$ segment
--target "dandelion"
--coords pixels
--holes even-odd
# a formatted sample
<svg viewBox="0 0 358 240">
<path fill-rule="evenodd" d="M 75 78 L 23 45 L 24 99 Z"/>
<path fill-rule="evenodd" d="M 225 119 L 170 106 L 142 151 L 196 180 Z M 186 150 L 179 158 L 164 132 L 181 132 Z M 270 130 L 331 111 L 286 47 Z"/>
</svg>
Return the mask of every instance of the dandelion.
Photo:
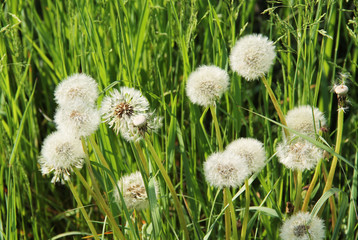
<svg viewBox="0 0 358 240">
<path fill-rule="evenodd" d="M 313 169 L 317 164 L 319 160 L 323 157 L 323 152 L 322 150 L 306 140 L 301 139 L 299 140 L 293 141 L 290 143 L 286 142 L 282 142 L 278 144 L 277 149 L 277 154 L 279 161 L 283 164 L 288 168 L 295 170 L 296 169 L 301 171 Z"/>
<path fill-rule="evenodd" d="M 214 104 L 216 100 L 220 99 L 223 94 L 228 90 L 229 84 L 229 77 L 226 71 L 216 66 L 201 66 L 191 73 L 187 81 L 186 90 L 187 95 L 191 102 L 203 106 L 208 106 Z"/>
<path fill-rule="evenodd" d="M 143 114 L 142 114 L 134 116 L 131 120 L 126 123 L 128 124 L 124 124 L 120 130 L 121 135 L 129 142 L 134 141 L 138 141 L 144 137 L 145 133 L 150 131 L 152 132 L 156 132 L 162 125 L 162 117 L 159 117 L 154 114 L 154 112 Z"/>
<path fill-rule="evenodd" d="M 61 181 L 63 185 L 64 182 L 69 180 L 71 171 L 73 167 L 82 168 L 83 161 L 85 154 L 82 147 L 81 141 L 61 131 L 58 131 L 53 133 L 46 137 L 42 146 L 41 155 L 39 159 L 39 163 L 41 167 L 41 172 L 44 174 L 48 174 L 54 171 L 54 176 L 51 182 L 53 183 Z"/>
<path fill-rule="evenodd" d="M 94 104 L 97 99 L 98 95 L 98 86 L 95 80 L 91 77 L 85 74 L 75 74 L 63 80 L 56 88 L 55 93 L 55 99 L 60 106 L 68 106 L 73 104 L 84 103 L 91 106 Z"/>
<path fill-rule="evenodd" d="M 280 237 L 284 240 L 323 240 L 325 237 L 325 228 L 323 220 L 315 216 L 311 219 L 310 213 L 304 212 L 300 212 L 290 217 L 290 218 L 285 221 L 281 228 Z"/>
<path fill-rule="evenodd" d="M 267 38 L 267 37 L 260 34 L 251 34 L 246 36 L 245 36 L 238 40 L 232 50 L 230 56 L 230 65 L 233 71 L 237 72 L 240 76 L 244 77 L 248 81 L 254 80 L 262 76 L 269 71 L 273 63 L 275 56 L 276 56 L 274 43 Z"/>
<path fill-rule="evenodd" d="M 216 187 L 220 188 L 229 187 L 236 187 L 242 184 L 249 174 L 250 172 L 246 163 L 245 159 L 237 155 L 230 152 L 223 152 L 219 153 L 215 153 L 210 155 L 204 164 L 204 172 L 206 180 L 210 185 Z"/>
<path fill-rule="evenodd" d="M 73 108 L 59 107 L 56 112 L 55 117 L 55 123 L 57 124 L 57 128 L 61 131 L 66 132 L 75 136 L 88 136 L 97 130 L 100 123 L 100 116 L 99 111 L 93 108 L 82 105 Z"/>
<path fill-rule="evenodd" d="M 306 135 L 313 137 L 315 137 L 315 131 L 319 131 L 320 127 L 326 125 L 326 120 L 323 113 L 317 108 L 312 107 L 308 105 L 303 106 L 297 107 L 289 111 L 288 112 L 285 118 L 287 123 L 287 126 L 292 129 Z"/>
<path fill-rule="evenodd" d="M 250 138 L 241 138 L 234 141 L 227 146 L 225 151 L 232 152 L 230 153 L 235 154 L 245 159 L 246 163 L 248 166 L 249 171 L 252 173 L 256 172 L 262 169 L 265 165 L 266 154 L 263 145 L 264 144 L 256 139 Z"/>
<path fill-rule="evenodd" d="M 147 99 L 143 96 L 141 92 L 135 89 L 126 87 L 121 87 L 119 91 L 115 89 L 113 91 L 110 95 L 105 97 L 102 102 L 101 114 L 102 114 L 105 122 L 109 124 L 110 127 L 113 127 L 114 131 L 118 134 L 121 129 L 125 127 L 132 118 L 138 115 L 146 114 L 149 107 L 149 103 Z"/>
<path fill-rule="evenodd" d="M 114 197 L 117 202 L 121 204 L 120 194 L 118 190 L 119 189 L 122 195 L 127 208 L 130 209 L 134 209 L 139 210 L 147 208 L 149 206 L 148 197 L 145 187 L 143 179 L 141 174 L 138 170 L 137 172 L 131 174 L 123 177 L 118 181 L 117 186 L 114 190 Z M 158 191 L 157 182 L 154 183 L 156 195 L 158 195 Z"/>
</svg>

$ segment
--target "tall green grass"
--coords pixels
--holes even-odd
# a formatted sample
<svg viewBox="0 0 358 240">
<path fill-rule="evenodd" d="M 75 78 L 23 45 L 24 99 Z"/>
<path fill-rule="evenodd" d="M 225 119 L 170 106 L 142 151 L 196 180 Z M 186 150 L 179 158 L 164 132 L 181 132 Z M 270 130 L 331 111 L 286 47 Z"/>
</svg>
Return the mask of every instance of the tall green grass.
<svg viewBox="0 0 358 240">
<path fill-rule="evenodd" d="M 207 156 L 219 149 L 210 112 L 189 102 L 185 94 L 186 80 L 191 71 L 203 64 L 214 64 L 230 71 L 231 88 L 217 105 L 217 115 L 224 146 L 239 137 L 256 137 L 264 143 L 267 154 L 267 165 L 262 171 L 249 179 L 251 206 L 247 233 L 250 239 L 279 239 L 279 229 L 286 216 L 286 204 L 294 203 L 295 189 L 293 173 L 278 162 L 275 153 L 276 143 L 282 139 L 282 128 L 271 120 L 279 121 L 264 85 L 258 82 L 247 82 L 229 69 L 228 58 L 231 48 L 239 37 L 254 32 L 266 35 L 275 42 L 277 55 L 274 67 L 267 77 L 285 113 L 296 105 L 308 104 L 319 107 L 327 116 L 329 130 L 324 136 L 327 148 L 334 152 L 337 121 L 337 98 L 330 90 L 339 72 L 346 70 L 351 74 L 349 97 L 350 105 L 344 117 L 342 147 L 333 181 L 334 189 L 323 196 L 323 191 L 333 155 L 323 160 L 308 208 L 322 211 L 322 217 L 325 221 L 327 239 L 357 239 L 358 124 L 357 105 L 358 11 L 356 2 L 339 0 L 335 1 L 173 1 L 169 0 L 135 1 L 85 1 L 38 1 L 8 0 L 0 4 L 0 239 L 56 239 L 81 238 L 92 234 L 79 206 L 68 185 L 51 184 L 49 177 L 41 175 L 37 161 L 43 139 L 56 128 L 52 120 L 56 107 L 52 93 L 59 82 L 73 73 L 84 72 L 97 79 L 101 93 L 99 103 L 110 87 L 130 86 L 141 90 L 158 114 L 164 117 L 164 124 L 158 134 L 151 135 L 149 140 L 153 145 L 153 152 L 144 141 L 139 144 L 148 163 L 150 175 L 146 182 L 148 187 L 151 209 L 134 213 L 113 202 L 113 180 L 142 168 L 135 144 L 129 143 L 102 124 L 94 136 L 94 142 L 87 139 L 92 170 L 100 191 L 121 231 L 127 239 L 184 239 L 184 232 L 177 214 L 173 198 L 154 160 L 155 152 L 163 163 L 178 196 L 190 239 L 224 239 L 225 227 L 222 191 L 212 188 L 204 181 L 203 164 Z M 113 239 L 113 228 L 108 217 L 77 175 L 72 174 L 73 187 L 101 239 Z M 244 216 L 245 196 L 243 188 L 231 189 L 239 233 Z M 306 170 L 303 174 L 303 196 L 315 172 Z M 80 170 L 85 182 L 93 186 L 88 167 Z M 153 178 L 159 180 L 160 192 L 159 199 L 154 199 Z M 322 201 L 332 196 L 332 206 Z M 333 215 L 337 223 L 332 226 Z"/>
</svg>

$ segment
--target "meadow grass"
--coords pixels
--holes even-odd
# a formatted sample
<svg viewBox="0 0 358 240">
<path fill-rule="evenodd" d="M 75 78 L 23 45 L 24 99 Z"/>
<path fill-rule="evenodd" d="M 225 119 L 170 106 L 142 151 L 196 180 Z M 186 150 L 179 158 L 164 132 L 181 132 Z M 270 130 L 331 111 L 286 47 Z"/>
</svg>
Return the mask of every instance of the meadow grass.
<svg viewBox="0 0 358 240">
<path fill-rule="evenodd" d="M 302 172 L 302 202 L 313 178 L 317 180 L 306 208 L 313 214 L 318 214 L 325 222 L 327 239 L 357 239 L 358 123 L 357 107 L 358 5 L 357 1 L 204 1 L 143 0 L 139 1 L 85 1 L 39 1 L 9 0 L 0 4 L 0 239 L 80 239 L 98 233 L 97 239 L 225 239 L 225 208 L 232 207 L 223 203 L 223 191 L 209 186 L 204 177 L 203 163 L 210 154 L 220 149 L 216 131 L 220 130 L 224 147 L 239 137 L 253 137 L 263 142 L 267 156 L 265 168 L 248 179 L 250 207 L 246 239 L 279 239 L 279 230 L 283 222 L 291 213 L 290 206 L 296 200 L 295 173 L 279 163 L 275 155 L 277 143 L 282 140 L 282 126 L 264 84 L 259 81 L 248 82 L 229 69 L 229 54 L 236 40 L 249 33 L 261 33 L 275 42 L 277 55 L 273 69 L 266 77 L 284 114 L 295 106 L 308 104 L 319 108 L 326 115 L 328 131 L 323 133 L 324 142 L 310 139 L 314 144 L 325 149 L 328 157 L 322 160 L 317 169 Z M 37 161 L 44 138 L 56 129 L 53 119 L 56 108 L 53 92 L 57 84 L 69 75 L 79 72 L 89 74 L 98 81 L 100 93 L 98 104 L 111 88 L 127 86 L 141 90 L 158 114 L 163 117 L 163 126 L 158 133 L 149 135 L 137 144 L 129 143 L 102 122 L 97 133 L 82 141 L 88 150 L 87 164 L 81 170 L 73 173 L 69 184 L 52 184 L 50 177 L 42 175 Z M 231 87 L 212 110 L 192 104 L 185 95 L 185 85 L 189 74 L 203 64 L 213 64 L 229 71 Z M 145 172 L 141 159 L 147 159 L 149 177 L 144 179 L 148 190 L 150 208 L 142 211 L 127 209 L 113 201 L 114 183 L 122 176 L 138 170 Z M 345 71 L 350 72 L 349 91 L 349 107 L 338 125 L 337 97 L 330 91 L 339 73 Z M 231 223 L 240 236 L 245 210 L 245 186 L 229 190 L 234 212 Z M 156 200 L 153 178 L 159 182 L 160 194 Z M 333 157 L 338 161 L 333 175 L 329 173 Z M 330 175 L 332 179 L 332 189 L 324 188 Z M 337 126 L 342 137 L 336 140 Z M 341 150 L 337 152 L 336 142 L 341 143 Z M 218 120 L 213 121 L 213 110 Z"/>
</svg>

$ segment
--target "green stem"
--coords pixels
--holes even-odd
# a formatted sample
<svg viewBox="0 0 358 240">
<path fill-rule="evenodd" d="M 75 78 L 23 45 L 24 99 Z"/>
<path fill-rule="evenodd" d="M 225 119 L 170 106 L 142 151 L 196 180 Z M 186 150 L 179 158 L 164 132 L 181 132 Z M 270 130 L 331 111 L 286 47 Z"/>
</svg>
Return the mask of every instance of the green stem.
<svg viewBox="0 0 358 240">
<path fill-rule="evenodd" d="M 225 210 L 225 232 L 226 240 L 230 240 L 231 238 L 231 228 L 230 211 L 230 207 L 227 207 Z M 224 188 L 223 196 L 224 198 L 224 206 L 225 206 L 229 203 L 228 196 L 229 189 L 228 188 Z"/>
<path fill-rule="evenodd" d="M 341 107 L 338 111 L 337 128 L 336 142 L 335 151 L 338 154 L 340 154 L 342 139 L 343 129 L 344 115 L 344 111 Z M 337 165 L 338 159 L 336 155 L 334 155 L 332 162 L 332 163 L 328 176 L 325 187 L 323 191 L 323 195 L 326 192 L 331 189 L 334 176 L 336 167 Z M 324 208 L 324 204 L 321 208 L 319 214 L 318 212 L 318 216 L 321 216 L 322 213 Z"/>
<path fill-rule="evenodd" d="M 307 191 L 305 197 L 301 210 L 302 212 L 306 212 L 307 211 L 310 198 L 311 195 L 317 181 L 319 174 L 321 170 L 321 164 L 322 160 L 321 160 L 316 167 L 314 175 Z"/>
<path fill-rule="evenodd" d="M 146 159 L 144 155 L 141 147 L 139 143 L 140 142 L 134 142 L 135 147 L 138 153 L 140 159 L 142 163 L 144 169 L 147 176 L 148 177 L 149 177 L 149 173 L 148 166 Z"/>
<path fill-rule="evenodd" d="M 210 108 L 214 123 L 215 128 L 216 136 L 218 143 L 220 152 L 221 151 L 223 151 L 223 143 L 221 135 L 221 133 L 217 117 L 216 112 L 216 107 L 213 105 L 211 105 Z"/>
<path fill-rule="evenodd" d="M 241 240 L 245 240 L 246 238 L 246 234 L 248 222 L 249 216 L 250 198 L 250 193 L 248 179 L 247 177 L 245 180 L 245 195 L 246 199 L 245 204 L 245 212 L 244 219 L 242 227 L 241 236 Z"/>
<path fill-rule="evenodd" d="M 272 90 L 270 85 L 266 79 L 264 75 L 263 75 L 261 79 L 265 86 L 267 90 L 273 104 L 279 117 L 280 121 L 283 125 L 287 126 L 287 124 L 285 120 L 285 118 L 283 114 L 279 104 L 277 100 L 273 91 Z M 290 136 L 289 135 L 288 129 L 284 128 L 284 132 L 286 137 Z"/>
<path fill-rule="evenodd" d="M 301 170 L 297 170 L 297 174 L 296 191 L 296 196 L 294 208 L 294 213 L 298 212 L 300 208 L 302 196 L 301 191 L 302 193 L 302 172 Z"/>
<path fill-rule="evenodd" d="M 178 214 L 179 221 L 182 229 L 184 232 L 185 239 L 189 240 L 189 233 L 186 224 L 182 207 L 181 208 L 180 202 L 176 193 L 175 190 L 174 186 L 171 181 L 165 169 L 150 140 L 148 133 L 144 138 L 151 153 L 155 162 L 159 169 L 169 189 L 173 198 L 175 207 Z"/>
<path fill-rule="evenodd" d="M 97 240 L 99 240 L 98 235 L 87 213 L 85 210 L 80 198 L 78 194 L 71 181 L 72 180 L 68 181 L 68 184 L 73 195 L 77 203 L 79 208 L 85 219 L 92 233 L 94 238 Z"/>
</svg>

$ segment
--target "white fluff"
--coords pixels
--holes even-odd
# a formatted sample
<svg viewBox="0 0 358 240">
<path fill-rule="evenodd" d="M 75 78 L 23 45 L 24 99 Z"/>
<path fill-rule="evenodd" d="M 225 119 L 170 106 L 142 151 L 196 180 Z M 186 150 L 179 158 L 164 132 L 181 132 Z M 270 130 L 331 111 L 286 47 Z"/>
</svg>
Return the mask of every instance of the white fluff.
<svg viewBox="0 0 358 240">
<path fill-rule="evenodd" d="M 41 166 L 41 170 L 43 174 L 48 174 L 54 171 L 54 176 L 52 180 L 53 183 L 60 181 L 63 183 L 68 180 L 73 167 L 82 168 L 83 162 L 85 155 L 82 146 L 81 141 L 77 139 L 72 136 L 60 131 L 56 131 L 46 137 L 42 146 L 41 155 L 39 159 L 39 163 Z"/>
<path fill-rule="evenodd" d="M 276 55 L 274 43 L 267 38 L 267 37 L 260 34 L 251 34 L 243 37 L 238 40 L 235 45 L 232 49 L 230 56 L 230 63 L 231 69 L 249 81 L 254 80 L 260 77 L 269 71 L 273 64 Z"/>
<path fill-rule="evenodd" d="M 280 236 L 283 240 L 323 240 L 325 237 L 325 228 L 323 220 L 315 216 L 311 219 L 310 213 L 306 212 L 300 212 L 294 215 L 293 215 L 285 221 L 281 227 Z"/>
<path fill-rule="evenodd" d="M 223 94 L 228 90 L 229 84 L 229 77 L 226 71 L 216 66 L 201 66 L 191 73 L 187 81 L 186 88 L 186 93 L 191 102 L 203 106 L 208 106 L 214 104 L 216 100 L 220 99 Z"/>
</svg>

